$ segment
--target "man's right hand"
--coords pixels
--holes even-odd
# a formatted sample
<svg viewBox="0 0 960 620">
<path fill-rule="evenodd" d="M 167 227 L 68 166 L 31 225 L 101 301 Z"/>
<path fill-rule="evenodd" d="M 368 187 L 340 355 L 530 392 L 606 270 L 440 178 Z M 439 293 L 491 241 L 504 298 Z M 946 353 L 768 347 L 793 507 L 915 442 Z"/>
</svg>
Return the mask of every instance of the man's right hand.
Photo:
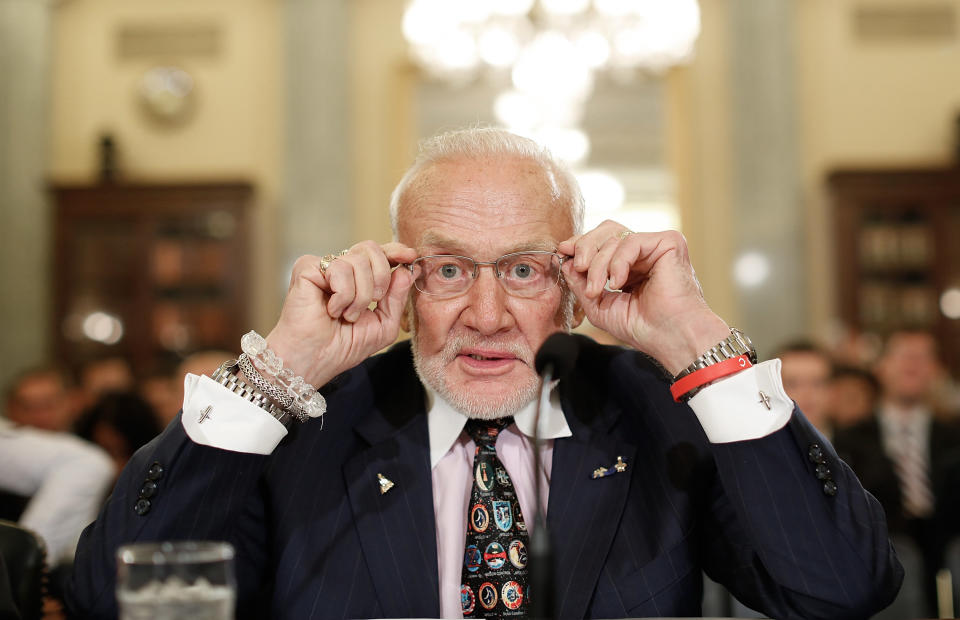
<svg viewBox="0 0 960 620">
<path fill-rule="evenodd" d="M 324 273 L 320 268 L 320 257 L 309 255 L 300 257 L 295 263 L 288 292 L 277 324 L 267 337 L 268 346 L 283 360 L 285 366 L 309 383 L 318 388 L 339 374 L 355 366 L 396 339 L 408 292 L 414 280 L 408 269 L 394 267 L 417 259 L 417 251 L 399 243 L 378 244 L 372 241 L 364 241 L 351 247 L 348 253 L 331 262 Z M 369 308 L 371 302 L 377 303 L 374 309 Z"/>
</svg>

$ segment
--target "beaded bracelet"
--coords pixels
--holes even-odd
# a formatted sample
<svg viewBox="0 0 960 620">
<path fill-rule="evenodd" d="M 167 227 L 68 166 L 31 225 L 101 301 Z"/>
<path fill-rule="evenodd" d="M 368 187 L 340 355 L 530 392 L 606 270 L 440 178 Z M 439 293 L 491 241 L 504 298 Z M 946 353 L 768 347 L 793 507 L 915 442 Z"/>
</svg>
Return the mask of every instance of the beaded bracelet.
<svg viewBox="0 0 960 620">
<path fill-rule="evenodd" d="M 265 339 L 255 331 L 250 331 L 241 338 L 241 348 L 257 370 L 266 372 L 269 381 L 279 384 L 286 391 L 286 395 L 292 400 L 291 405 L 287 408 L 294 416 L 303 421 L 308 417 L 313 418 L 322 417 L 326 410 L 326 402 L 323 396 L 300 376 L 295 376 L 292 370 L 283 367 L 283 360 L 276 355 L 267 345 Z"/>
</svg>

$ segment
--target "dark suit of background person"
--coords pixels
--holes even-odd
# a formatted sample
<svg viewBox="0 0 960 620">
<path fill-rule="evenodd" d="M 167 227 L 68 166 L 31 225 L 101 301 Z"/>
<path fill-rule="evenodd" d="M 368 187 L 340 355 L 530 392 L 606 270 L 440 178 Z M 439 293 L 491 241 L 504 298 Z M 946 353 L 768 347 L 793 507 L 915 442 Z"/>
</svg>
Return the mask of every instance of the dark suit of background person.
<svg viewBox="0 0 960 620">
<path fill-rule="evenodd" d="M 937 570 L 944 565 L 944 552 L 949 542 L 960 534 L 960 427 L 954 422 L 932 418 L 928 446 L 930 458 L 930 484 L 934 499 L 934 512 L 930 517 L 922 519 L 911 518 L 904 513 L 899 482 L 893 462 L 883 449 L 884 444 L 878 420 L 874 418 L 838 432 L 835 438 L 836 451 L 858 476 L 865 489 L 878 499 L 885 510 L 890 533 L 908 536 L 915 542 L 922 555 L 925 566 L 924 584 L 927 600 L 927 614 L 934 614 L 936 593 L 934 576 Z"/>
<path fill-rule="evenodd" d="M 877 497 L 885 509 L 890 532 L 912 537 L 923 556 L 924 570 L 922 577 L 929 615 L 936 612 L 935 574 L 943 564 L 945 547 L 960 532 L 960 428 L 951 414 L 935 415 L 930 396 L 940 371 L 936 341 L 926 332 L 905 330 L 891 333 L 876 369 L 881 388 L 880 404 L 873 418 L 837 433 L 835 444 L 839 454 L 859 476 L 865 488 Z M 921 418 L 929 425 L 925 444 L 918 441 L 928 461 L 927 474 L 932 501 L 920 515 L 910 510 L 897 468 L 898 452 L 908 443 L 898 430 L 900 424 L 911 420 L 916 424 Z"/>
<path fill-rule="evenodd" d="M 777 618 L 864 618 L 893 600 L 903 575 L 887 539 L 882 510 L 797 409 L 785 428 L 759 440 L 710 445 L 690 408 L 672 402 L 663 373 L 639 353 L 583 341 L 577 368 L 558 388 L 573 437 L 556 441 L 548 514 L 556 557 L 557 607 L 559 617 L 626 617 L 700 615 L 701 569 L 729 587 L 742 601 Z M 85 532 L 76 560 L 72 610 L 90 618 L 115 615 L 113 555 L 117 545 L 135 540 L 227 539 L 237 546 L 240 617 L 435 617 L 438 613 L 438 583 L 428 439 L 423 389 L 414 372 L 406 342 L 342 375 L 326 392 L 332 414 L 322 429 L 315 423 L 298 428 L 270 457 L 223 451 L 191 443 L 178 419 L 132 458 L 98 521 Z M 145 478 L 158 482 L 149 510 L 139 515 L 134 508 Z M 620 456 L 629 465 L 625 472 L 596 480 L 590 472 Z M 826 494 L 814 460 L 821 452 L 837 494 Z M 380 494 L 378 472 L 396 483 L 391 492 Z"/>
</svg>

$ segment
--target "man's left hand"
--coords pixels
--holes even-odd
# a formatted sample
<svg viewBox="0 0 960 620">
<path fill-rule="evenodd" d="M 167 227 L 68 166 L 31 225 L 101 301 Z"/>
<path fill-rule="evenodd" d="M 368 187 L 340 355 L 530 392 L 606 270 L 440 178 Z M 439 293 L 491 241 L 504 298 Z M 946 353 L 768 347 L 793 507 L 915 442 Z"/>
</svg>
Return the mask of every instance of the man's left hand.
<svg viewBox="0 0 960 620">
<path fill-rule="evenodd" d="M 654 357 L 674 376 L 710 348 L 729 336 L 729 327 L 707 305 L 691 264 L 685 239 L 679 232 L 633 233 L 619 223 L 607 220 L 591 231 L 559 243 L 558 252 L 571 257 L 563 263 L 562 271 L 568 287 L 576 296 L 590 322 L 631 346 Z"/>
</svg>

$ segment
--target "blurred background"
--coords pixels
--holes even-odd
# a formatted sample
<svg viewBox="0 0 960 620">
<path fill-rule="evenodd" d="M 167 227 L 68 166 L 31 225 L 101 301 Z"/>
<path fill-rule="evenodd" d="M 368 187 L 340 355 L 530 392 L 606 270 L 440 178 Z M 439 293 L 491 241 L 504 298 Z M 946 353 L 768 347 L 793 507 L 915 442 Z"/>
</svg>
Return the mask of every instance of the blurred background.
<svg viewBox="0 0 960 620">
<path fill-rule="evenodd" d="M 960 30 L 960 0 L 714 0 L 661 2 L 625 0 L 417 0 L 165 0 L 0 0 L 0 256 L 0 379 L 6 384 L 18 369 L 52 361 L 76 371 L 91 361 L 116 356 L 128 359 L 138 380 L 171 368 L 201 349 L 236 350 L 243 331 L 269 331 L 281 305 L 292 261 L 302 253 L 325 254 L 365 238 L 388 241 L 387 198 L 424 136 L 469 124 L 498 124 L 540 138 L 569 160 L 579 172 L 588 198 L 588 224 L 610 216 L 639 231 L 678 227 L 686 236 L 707 298 L 719 314 L 751 335 L 764 355 L 789 338 L 805 336 L 861 364 L 876 356 L 881 338 L 894 327 L 919 327 L 935 334 L 954 377 L 960 369 Z"/>
<path fill-rule="evenodd" d="M 491 123 L 537 138 L 574 166 L 587 197 L 587 226 L 612 217 L 634 230 L 682 230 L 707 299 L 720 315 L 752 336 L 762 357 L 781 357 L 785 389 L 883 504 L 909 579 L 889 617 L 952 617 L 960 579 L 934 580 L 944 566 L 960 576 L 960 240 L 960 0 L 264 0 L 0 0 L 0 381 L 5 387 L 4 416 L 16 424 L 78 434 L 100 445 L 119 471 L 131 454 L 177 416 L 186 372 L 208 373 L 239 350 L 239 337 L 252 328 L 266 335 L 278 316 L 294 259 L 305 253 L 324 255 L 365 239 L 389 241 L 388 198 L 424 138 L 444 130 Z M 0 518 L 17 519 L 32 491 L 17 490 L 0 503 Z M 714 615 L 747 615 L 721 593 Z"/>
</svg>

